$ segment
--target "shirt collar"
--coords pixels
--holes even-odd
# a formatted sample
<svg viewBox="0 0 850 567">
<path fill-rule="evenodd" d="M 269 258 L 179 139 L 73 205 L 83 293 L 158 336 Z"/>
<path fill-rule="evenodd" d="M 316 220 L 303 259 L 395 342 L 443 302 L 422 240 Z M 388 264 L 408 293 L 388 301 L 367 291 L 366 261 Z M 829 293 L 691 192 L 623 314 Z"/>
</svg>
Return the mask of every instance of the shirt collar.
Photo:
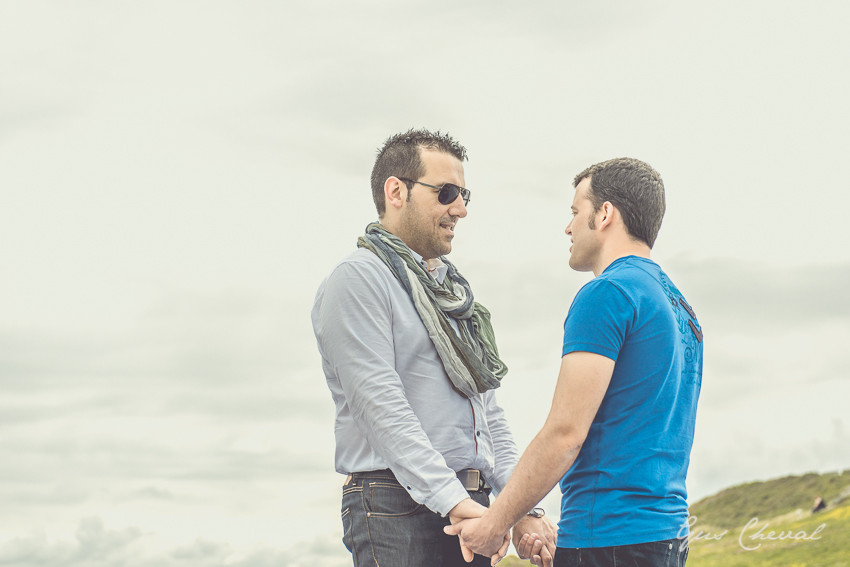
<svg viewBox="0 0 850 567">
<path fill-rule="evenodd" d="M 446 264 L 442 262 L 440 258 L 436 258 L 432 259 L 427 262 L 416 252 L 411 249 L 412 256 L 438 283 L 442 284 L 448 270 L 448 268 Z"/>
</svg>

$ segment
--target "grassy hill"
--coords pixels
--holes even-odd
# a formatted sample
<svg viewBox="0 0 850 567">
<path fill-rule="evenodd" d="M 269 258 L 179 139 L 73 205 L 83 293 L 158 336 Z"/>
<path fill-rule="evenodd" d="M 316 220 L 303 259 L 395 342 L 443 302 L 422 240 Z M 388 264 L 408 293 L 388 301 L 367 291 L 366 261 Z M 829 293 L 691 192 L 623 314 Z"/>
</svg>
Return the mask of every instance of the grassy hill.
<svg viewBox="0 0 850 567">
<path fill-rule="evenodd" d="M 722 491 L 691 505 L 691 537 L 688 567 L 850 567 L 850 470 L 844 473 L 817 474 L 813 473 L 739 485 Z M 530 564 L 514 556 L 508 556 L 499 565 L 503 567 L 517 567 Z M 828 504 L 824 510 L 813 513 L 812 506 L 818 495 Z"/>
<path fill-rule="evenodd" d="M 699 518 L 699 523 L 706 523 L 716 526 L 731 528 L 743 525 L 753 517 L 774 517 L 800 509 L 806 511 L 811 510 L 815 497 L 820 496 L 828 503 L 847 497 L 850 490 L 850 469 L 845 474 L 835 473 L 821 474 L 811 473 L 800 476 L 790 476 L 762 482 L 753 482 L 727 489 L 693 504 L 690 509 L 691 516 Z"/>
<path fill-rule="evenodd" d="M 691 506 L 691 540 L 688 567 L 736 567 L 740 566 L 791 567 L 850 567 L 850 471 L 843 473 L 817 474 L 813 473 L 745 484 L 724 490 Z M 812 509 L 815 499 L 818 495 L 827 503 L 826 509 L 813 513 Z"/>
</svg>

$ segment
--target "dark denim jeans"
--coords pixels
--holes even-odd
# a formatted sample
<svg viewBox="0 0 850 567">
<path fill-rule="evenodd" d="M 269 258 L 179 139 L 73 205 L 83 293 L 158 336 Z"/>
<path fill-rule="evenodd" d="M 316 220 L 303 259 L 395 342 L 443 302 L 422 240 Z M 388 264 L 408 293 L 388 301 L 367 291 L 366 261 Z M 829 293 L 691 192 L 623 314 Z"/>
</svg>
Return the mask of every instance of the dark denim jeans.
<svg viewBox="0 0 850 567">
<path fill-rule="evenodd" d="M 443 527 L 449 524 L 448 518 L 441 517 L 424 506 L 414 501 L 390 473 L 381 471 L 373 473 L 360 473 L 343 488 L 341 515 L 343 526 L 343 542 L 352 555 L 355 567 L 377 566 L 384 567 L 468 567 L 487 567 L 491 564 L 488 558 L 477 555 L 472 563 L 464 563 L 460 550 L 458 537 L 443 534 Z M 470 497 L 485 506 L 489 505 L 488 491 L 469 492 Z"/>
<path fill-rule="evenodd" d="M 589 567 L 684 567 L 688 554 L 688 542 L 687 538 L 660 541 L 629 545 L 595 548 L 557 548 L 554 560 L 554 567 L 572 567 L 576 566 Z"/>
</svg>

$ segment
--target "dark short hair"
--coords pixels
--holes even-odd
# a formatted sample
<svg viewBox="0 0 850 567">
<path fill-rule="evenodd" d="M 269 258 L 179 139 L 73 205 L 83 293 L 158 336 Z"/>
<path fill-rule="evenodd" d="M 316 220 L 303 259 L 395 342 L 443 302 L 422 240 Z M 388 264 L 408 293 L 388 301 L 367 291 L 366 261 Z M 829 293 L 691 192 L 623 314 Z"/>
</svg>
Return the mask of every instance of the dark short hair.
<svg viewBox="0 0 850 567">
<path fill-rule="evenodd" d="M 590 185 L 588 196 L 596 212 L 608 200 L 620 211 L 629 235 L 636 240 L 642 241 L 652 248 L 658 234 L 666 208 L 663 182 L 658 172 L 647 163 L 631 158 L 616 158 L 590 166 L 575 177 L 573 186 L 577 186 L 584 179 L 590 177 Z"/>
<path fill-rule="evenodd" d="M 424 167 L 420 155 L 420 150 L 424 149 L 438 151 L 450 154 L 460 161 L 467 160 L 466 149 L 449 135 L 438 132 L 433 132 L 423 129 L 411 129 L 403 133 L 396 134 L 388 138 L 378 152 L 371 176 L 371 183 L 373 199 L 380 218 L 385 213 L 384 184 L 389 177 L 402 177 L 417 180 L 425 174 Z"/>
</svg>

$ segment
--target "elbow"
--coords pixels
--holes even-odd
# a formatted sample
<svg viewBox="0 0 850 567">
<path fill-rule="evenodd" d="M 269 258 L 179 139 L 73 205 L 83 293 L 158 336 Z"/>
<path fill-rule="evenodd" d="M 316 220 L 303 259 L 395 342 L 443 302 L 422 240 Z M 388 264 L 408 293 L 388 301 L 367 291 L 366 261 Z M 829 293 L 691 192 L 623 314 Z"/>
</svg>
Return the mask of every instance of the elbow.
<svg viewBox="0 0 850 567">
<path fill-rule="evenodd" d="M 588 434 L 588 430 L 571 426 L 559 426 L 547 424 L 549 427 L 544 427 L 545 435 L 547 438 L 547 444 L 560 452 L 561 454 L 574 456 L 577 455 L 582 448 Z"/>
<path fill-rule="evenodd" d="M 580 440 L 576 438 L 569 438 L 561 440 L 561 450 L 565 456 L 567 458 L 571 460 L 577 457 L 583 446 L 584 440 L 584 436 Z"/>
</svg>

